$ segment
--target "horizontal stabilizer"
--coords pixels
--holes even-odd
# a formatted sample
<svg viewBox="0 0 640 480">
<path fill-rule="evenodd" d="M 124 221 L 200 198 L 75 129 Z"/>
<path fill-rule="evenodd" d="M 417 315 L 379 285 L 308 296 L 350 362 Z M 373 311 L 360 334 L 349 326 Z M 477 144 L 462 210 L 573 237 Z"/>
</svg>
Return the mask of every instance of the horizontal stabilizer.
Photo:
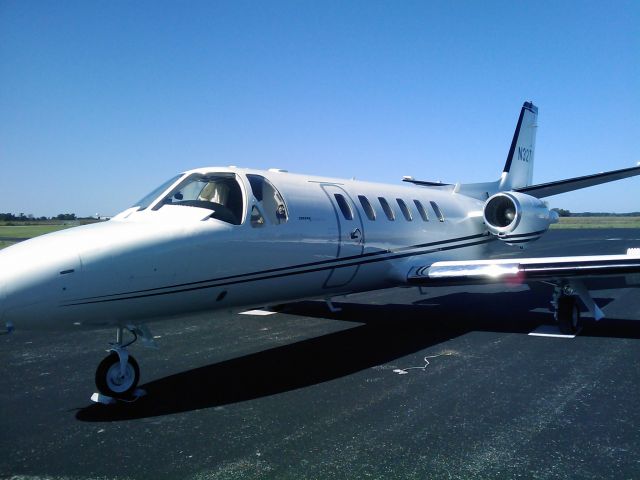
<svg viewBox="0 0 640 480">
<path fill-rule="evenodd" d="M 630 177 L 640 175 L 640 166 L 628 168 L 563 180 L 517 188 L 514 191 L 525 193 L 537 198 L 542 198 L 560 194 L 597 185 Z"/>
<path fill-rule="evenodd" d="M 450 186 L 451 184 L 439 182 L 428 181 L 416 180 L 411 177 L 403 177 L 402 181 L 415 184 L 416 185 L 434 187 Z"/>
</svg>

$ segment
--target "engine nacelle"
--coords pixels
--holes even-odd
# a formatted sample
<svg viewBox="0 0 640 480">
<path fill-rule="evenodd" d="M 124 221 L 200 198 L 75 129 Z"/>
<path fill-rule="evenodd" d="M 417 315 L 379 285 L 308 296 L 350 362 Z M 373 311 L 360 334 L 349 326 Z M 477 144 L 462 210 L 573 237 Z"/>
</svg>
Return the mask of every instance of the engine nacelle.
<svg viewBox="0 0 640 480">
<path fill-rule="evenodd" d="M 501 240 L 508 244 L 522 246 L 541 237 L 549 228 L 551 224 L 558 222 L 558 214 L 554 211 L 550 211 L 546 203 L 532 196 L 516 192 L 500 192 L 489 198 L 485 204 L 483 213 L 484 221 L 490 232 Z"/>
</svg>

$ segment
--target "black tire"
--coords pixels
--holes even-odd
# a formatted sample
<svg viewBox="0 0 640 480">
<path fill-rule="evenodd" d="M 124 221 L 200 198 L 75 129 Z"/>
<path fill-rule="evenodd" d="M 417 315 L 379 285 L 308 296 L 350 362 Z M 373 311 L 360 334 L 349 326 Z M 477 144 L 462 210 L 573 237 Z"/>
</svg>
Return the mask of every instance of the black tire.
<svg viewBox="0 0 640 480">
<path fill-rule="evenodd" d="M 558 301 L 557 318 L 559 330 L 564 334 L 573 335 L 578 333 L 582 327 L 582 321 L 576 299 L 574 296 L 563 296 Z"/>
<path fill-rule="evenodd" d="M 129 356 L 125 371 L 125 375 L 123 379 L 120 375 L 120 361 L 117 353 L 112 352 L 100 363 L 96 371 L 95 382 L 100 393 L 113 398 L 130 398 L 136 388 L 140 378 L 140 370 L 137 362 L 134 357 Z"/>
</svg>

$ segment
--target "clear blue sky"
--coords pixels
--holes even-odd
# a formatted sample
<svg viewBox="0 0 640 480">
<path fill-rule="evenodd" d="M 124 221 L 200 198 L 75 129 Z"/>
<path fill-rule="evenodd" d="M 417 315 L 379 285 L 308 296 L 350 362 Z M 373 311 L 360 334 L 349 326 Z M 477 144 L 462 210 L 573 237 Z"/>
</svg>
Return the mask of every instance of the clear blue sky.
<svg viewBox="0 0 640 480">
<path fill-rule="evenodd" d="M 234 165 L 259 168 L 279 167 L 298 172 L 398 183 L 403 174 L 429 180 L 472 182 L 494 180 L 502 170 L 521 104 L 530 99 L 540 108 L 534 183 L 637 165 L 640 160 L 640 1 L 589 2 L 311 1 L 61 1 L 0 0 L 0 211 L 51 216 L 62 212 L 116 214 L 178 171 L 206 165 Z M 640 211 L 640 178 L 550 198 L 550 205 L 576 211 Z"/>
</svg>

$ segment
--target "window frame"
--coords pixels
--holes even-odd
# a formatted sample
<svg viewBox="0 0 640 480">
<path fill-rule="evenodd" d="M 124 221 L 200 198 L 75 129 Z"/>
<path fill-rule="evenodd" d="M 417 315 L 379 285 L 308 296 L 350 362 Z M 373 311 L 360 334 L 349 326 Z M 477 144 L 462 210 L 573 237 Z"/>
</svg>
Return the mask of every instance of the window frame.
<svg viewBox="0 0 640 480">
<path fill-rule="evenodd" d="M 376 212 L 375 210 L 368 199 L 365 195 L 358 195 L 358 198 L 365 214 L 370 221 L 375 221 L 376 219 Z"/>
<path fill-rule="evenodd" d="M 399 198 L 396 198 L 396 201 L 405 219 L 409 222 L 413 221 L 412 215 L 406 203 L 403 199 Z"/>
<path fill-rule="evenodd" d="M 440 208 L 436 202 L 434 201 L 430 201 L 431 206 L 440 222 L 445 222 L 445 218 Z"/>
<path fill-rule="evenodd" d="M 236 173 L 230 172 L 209 171 L 204 174 L 201 170 L 185 175 L 152 204 L 151 211 L 157 211 L 166 205 L 180 207 L 193 207 L 213 210 L 209 218 L 235 225 L 243 225 L 246 212 L 247 200 L 245 190 L 239 177 Z M 229 192 L 236 196 L 234 200 L 240 200 L 240 205 L 235 204 L 227 198 L 224 204 L 198 198 L 183 198 L 183 190 L 198 182 L 203 182 L 204 186 L 197 191 L 199 196 L 208 185 L 218 180 L 232 183 L 234 187 L 230 187 Z"/>
<path fill-rule="evenodd" d="M 419 214 L 424 222 L 429 222 L 429 218 L 427 209 L 424 206 L 419 200 L 415 199 L 413 201 Z"/>
<path fill-rule="evenodd" d="M 289 208 L 285 199 L 279 190 L 270 179 L 263 175 L 255 173 L 246 173 L 246 178 L 250 188 L 249 191 L 254 201 L 251 205 L 256 205 L 264 220 L 268 220 L 266 224 L 273 225 L 281 225 L 289 222 L 290 218 Z M 265 200 L 265 186 L 270 189 L 273 195 L 269 196 Z M 276 208 L 274 212 L 268 206 L 273 207 L 275 204 Z M 251 216 L 254 210 L 249 209 Z"/>
<path fill-rule="evenodd" d="M 183 173 L 177 175 L 166 181 L 160 185 L 136 202 L 131 208 L 138 208 L 138 211 L 142 211 L 153 205 L 157 201 L 165 197 L 165 193 L 179 181 L 184 177 Z"/>
<path fill-rule="evenodd" d="M 395 221 L 395 213 L 393 209 L 388 202 L 385 197 L 379 196 L 381 197 L 378 197 L 379 202 L 386 216 L 389 221 Z"/>
<path fill-rule="evenodd" d="M 334 197 L 343 216 L 346 220 L 350 221 L 354 220 L 354 214 L 353 210 L 351 206 L 343 194 L 339 193 L 334 193 Z"/>
</svg>

